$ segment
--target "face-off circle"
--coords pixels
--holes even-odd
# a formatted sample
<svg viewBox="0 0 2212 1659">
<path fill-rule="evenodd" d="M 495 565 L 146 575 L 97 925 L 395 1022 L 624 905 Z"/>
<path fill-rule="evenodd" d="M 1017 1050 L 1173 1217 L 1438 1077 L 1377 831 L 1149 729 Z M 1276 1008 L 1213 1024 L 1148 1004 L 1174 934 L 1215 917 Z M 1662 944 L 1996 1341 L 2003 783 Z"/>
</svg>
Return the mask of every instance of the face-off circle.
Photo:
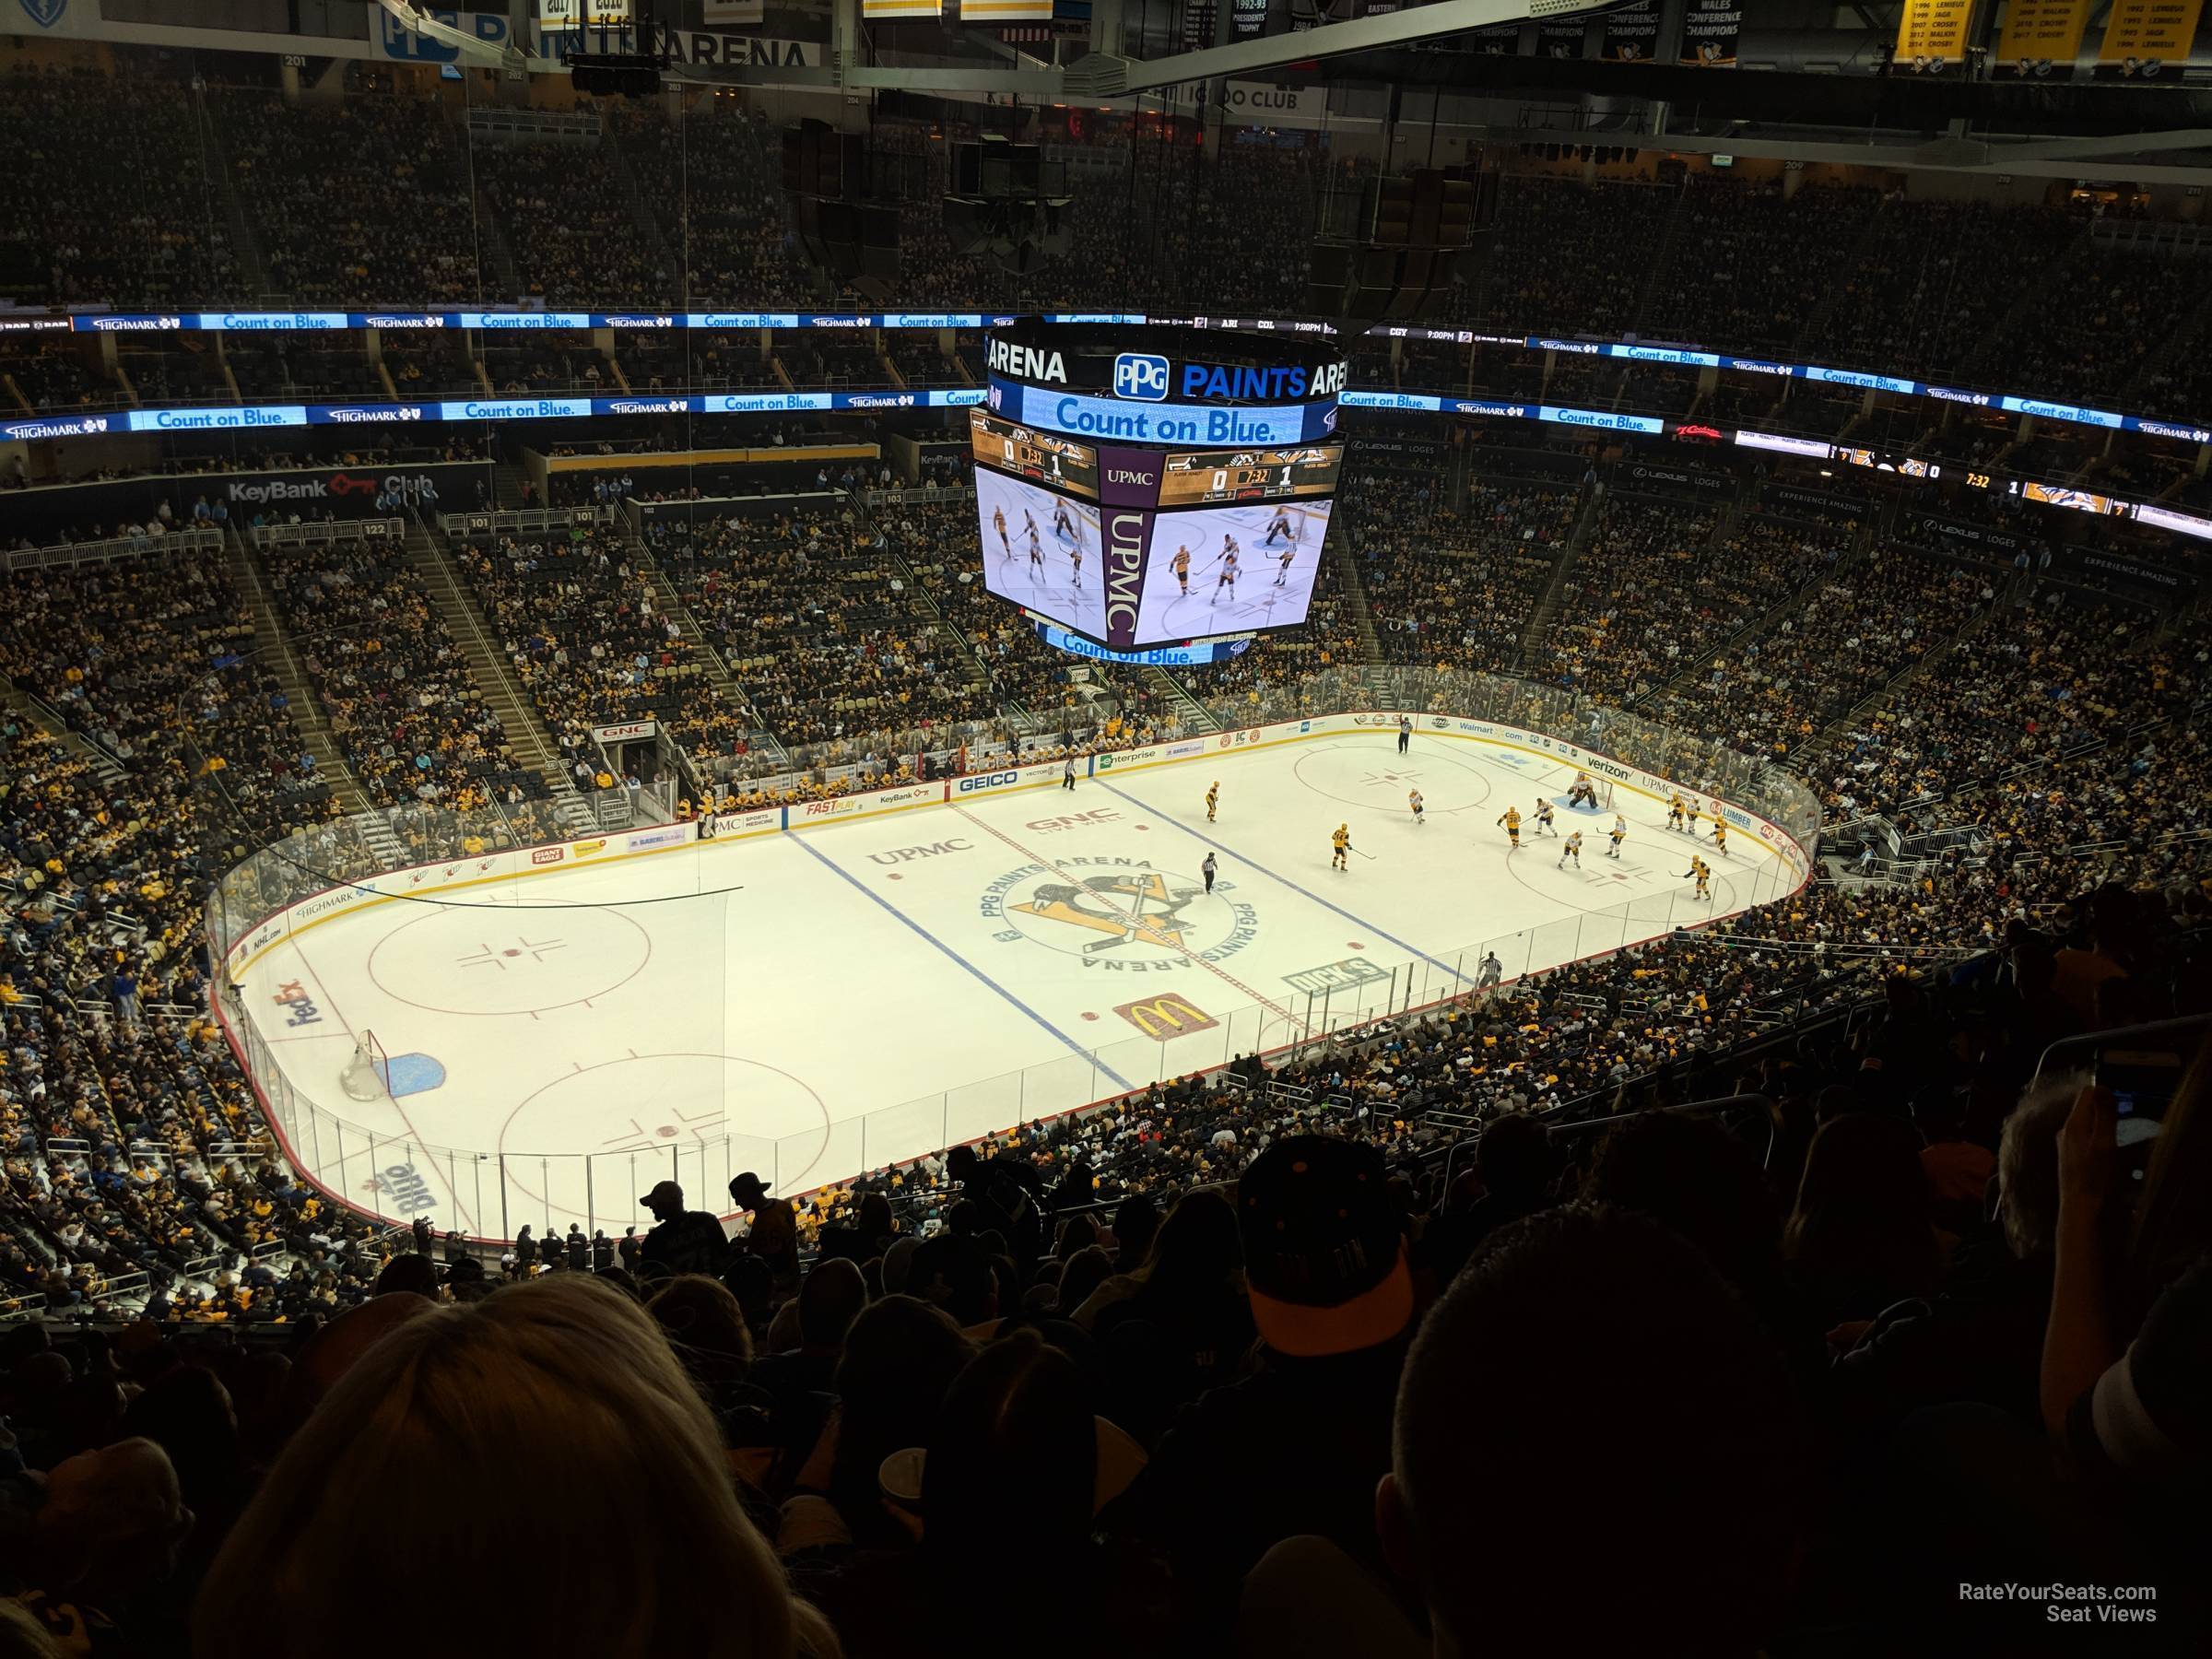
<svg viewBox="0 0 2212 1659">
<path fill-rule="evenodd" d="M 774 1174 L 782 1188 L 796 1190 L 829 1144 L 829 1109 L 810 1085 L 776 1067 L 735 1055 L 688 1052 L 619 1056 L 558 1078 L 521 1100 L 501 1127 L 498 1149 L 507 1157 L 524 1157 L 548 1147 L 566 1148 L 563 1159 L 582 1151 L 600 1160 L 637 1154 L 659 1177 L 666 1175 L 670 1148 L 682 1153 L 701 1143 L 727 1150 L 732 1172 L 746 1167 Z M 694 1207 L 721 1209 L 719 1191 L 687 1194 Z"/>
<path fill-rule="evenodd" d="M 1398 755 L 1384 747 L 1370 742 L 1318 746 L 1299 755 L 1293 773 L 1301 785 L 1319 795 L 1350 806 L 1399 813 L 1409 813 L 1408 793 L 1418 788 L 1428 815 L 1439 816 L 1482 806 L 1492 794 L 1492 779 L 1465 760 L 1426 745 L 1420 752 Z"/>
<path fill-rule="evenodd" d="M 652 954 L 652 939 L 643 926 L 614 909 L 440 907 L 388 934 L 371 953 L 367 971 L 382 992 L 394 1000 L 426 1011 L 467 1016 L 524 1016 L 576 1006 L 607 994 L 629 982 L 644 968 Z"/>
</svg>

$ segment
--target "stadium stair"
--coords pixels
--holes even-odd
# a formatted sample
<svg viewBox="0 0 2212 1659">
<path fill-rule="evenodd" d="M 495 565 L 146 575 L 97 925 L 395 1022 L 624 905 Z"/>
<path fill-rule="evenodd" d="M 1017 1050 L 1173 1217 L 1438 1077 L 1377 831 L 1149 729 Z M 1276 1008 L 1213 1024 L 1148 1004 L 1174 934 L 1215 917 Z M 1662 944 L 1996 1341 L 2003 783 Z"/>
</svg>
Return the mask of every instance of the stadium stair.
<svg viewBox="0 0 2212 1659">
<path fill-rule="evenodd" d="M 1361 661 L 1371 664 L 1382 661 L 1380 641 L 1367 600 L 1359 568 L 1350 550 L 1347 538 L 1340 535 L 1335 539 L 1335 555 L 1339 587 L 1360 643 Z"/>
<path fill-rule="evenodd" d="M 500 721 L 502 738 L 514 754 L 544 778 L 555 798 L 560 817 L 586 828 L 591 816 L 559 759 L 559 750 L 516 685 L 503 654 L 492 645 L 492 637 L 462 586 L 443 548 L 418 516 L 410 524 L 406 545 L 406 560 L 423 582 L 451 637 L 461 647 L 486 703 Z"/>
<path fill-rule="evenodd" d="M 271 293 L 266 264 L 243 201 L 236 189 L 215 112 L 203 88 L 194 92 L 196 113 L 208 173 L 216 182 L 223 210 L 229 248 L 247 291 L 271 300 L 288 298 Z"/>
<path fill-rule="evenodd" d="M 1536 606 L 1533 608 L 1522 640 L 1519 662 L 1524 670 L 1540 661 L 1539 649 L 1560 608 L 1560 597 L 1567 577 L 1578 562 L 1593 533 L 1605 487 L 1601 480 L 1590 489 L 1567 544 Z"/>
<path fill-rule="evenodd" d="M 319 700 L 307 679 L 292 641 L 279 624 L 276 606 L 261 578 L 259 563 L 239 525 L 232 524 L 226 535 L 226 560 L 235 592 L 251 611 L 259 659 L 275 677 L 288 701 L 287 715 L 301 740 L 303 750 L 313 757 L 317 776 L 348 812 L 365 812 L 371 805 L 347 764 L 324 715 Z M 390 850 L 379 846 L 379 853 L 398 851 L 395 841 Z"/>
</svg>

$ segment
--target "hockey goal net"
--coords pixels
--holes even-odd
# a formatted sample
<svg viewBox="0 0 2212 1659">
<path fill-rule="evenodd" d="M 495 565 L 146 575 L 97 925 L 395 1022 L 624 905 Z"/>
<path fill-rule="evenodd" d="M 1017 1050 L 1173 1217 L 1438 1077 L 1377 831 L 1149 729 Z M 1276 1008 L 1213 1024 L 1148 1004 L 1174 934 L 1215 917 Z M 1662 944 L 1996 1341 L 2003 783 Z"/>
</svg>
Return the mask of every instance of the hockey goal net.
<svg viewBox="0 0 2212 1659">
<path fill-rule="evenodd" d="M 345 1094 L 356 1100 L 369 1100 L 388 1098 L 390 1091 L 388 1057 L 372 1030 L 364 1030 L 358 1035 L 352 1055 L 342 1072 L 341 1082 Z"/>
</svg>

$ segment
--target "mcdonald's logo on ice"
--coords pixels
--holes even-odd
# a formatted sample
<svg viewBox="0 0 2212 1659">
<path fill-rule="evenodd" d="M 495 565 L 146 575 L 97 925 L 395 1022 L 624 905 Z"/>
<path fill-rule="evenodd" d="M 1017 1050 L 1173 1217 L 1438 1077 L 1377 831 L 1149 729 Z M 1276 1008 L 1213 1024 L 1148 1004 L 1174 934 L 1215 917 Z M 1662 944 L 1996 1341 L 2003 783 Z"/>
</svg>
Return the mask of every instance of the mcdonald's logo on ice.
<svg viewBox="0 0 2212 1659">
<path fill-rule="evenodd" d="M 1112 1010 L 1156 1041 L 1166 1042 L 1174 1037 L 1216 1028 L 1218 1022 L 1178 993 L 1119 1005 Z"/>
</svg>

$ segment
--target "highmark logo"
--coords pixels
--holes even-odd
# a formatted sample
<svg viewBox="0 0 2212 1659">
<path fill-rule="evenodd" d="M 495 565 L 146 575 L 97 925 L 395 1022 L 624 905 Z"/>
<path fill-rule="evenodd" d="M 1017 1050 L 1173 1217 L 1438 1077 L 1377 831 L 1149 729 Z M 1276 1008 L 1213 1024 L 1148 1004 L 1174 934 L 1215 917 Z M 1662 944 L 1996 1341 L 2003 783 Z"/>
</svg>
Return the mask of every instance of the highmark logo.
<svg viewBox="0 0 2212 1659">
<path fill-rule="evenodd" d="M 1257 935 L 1258 919 L 1255 908 L 1234 898 L 1231 884 L 1218 883 L 1210 895 L 1201 879 L 1159 869 L 1141 860 L 1117 857 L 1074 857 L 1022 866 L 994 880 L 983 893 L 979 910 L 985 920 L 1001 925 L 991 936 L 1003 944 L 1034 943 L 1077 959 L 1082 967 L 1116 972 L 1171 973 L 1221 960 L 1240 951 Z"/>
</svg>

